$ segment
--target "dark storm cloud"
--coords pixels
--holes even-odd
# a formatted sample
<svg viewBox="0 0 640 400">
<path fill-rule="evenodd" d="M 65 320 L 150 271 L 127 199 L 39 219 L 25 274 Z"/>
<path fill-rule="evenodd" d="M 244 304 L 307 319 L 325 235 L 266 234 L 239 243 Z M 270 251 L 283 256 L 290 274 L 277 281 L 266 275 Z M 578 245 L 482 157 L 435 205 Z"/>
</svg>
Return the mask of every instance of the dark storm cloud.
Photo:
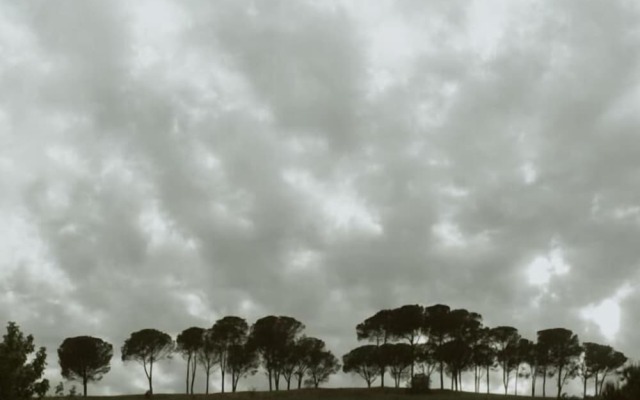
<svg viewBox="0 0 640 400">
<path fill-rule="evenodd" d="M 307 333 L 325 339 L 338 356 L 357 344 L 353 326 L 379 309 L 410 303 L 444 303 L 481 312 L 489 325 L 514 324 L 532 339 L 537 329 L 565 325 L 589 340 L 605 340 L 595 323 L 585 320 L 583 311 L 619 294 L 620 329 L 612 344 L 634 357 L 636 323 L 630 315 L 637 305 L 638 259 L 635 242 L 638 232 L 638 116 L 638 9 L 631 2 L 531 3 L 492 8 L 485 3 L 469 8 L 453 2 L 381 2 L 375 9 L 363 3 L 284 2 L 149 3 L 67 1 L 2 4 L 0 80 L 0 215 L 7 221 L 0 233 L 1 320 L 15 320 L 49 349 L 50 379 L 59 380 L 54 350 L 65 337 L 82 334 L 100 335 L 119 348 L 131 331 L 153 326 L 175 335 L 191 325 L 209 326 L 219 317 L 235 313 L 252 321 L 269 313 L 292 315 L 307 324 Z M 114 360 L 113 370 L 93 392 L 118 393 L 144 390 L 140 368 Z M 180 391 L 183 362 L 178 357 L 162 366 L 157 381 L 159 391 Z M 331 382 L 336 385 L 355 384 L 342 375 Z M 533 280 L 530 265 L 543 259 Z"/>
</svg>

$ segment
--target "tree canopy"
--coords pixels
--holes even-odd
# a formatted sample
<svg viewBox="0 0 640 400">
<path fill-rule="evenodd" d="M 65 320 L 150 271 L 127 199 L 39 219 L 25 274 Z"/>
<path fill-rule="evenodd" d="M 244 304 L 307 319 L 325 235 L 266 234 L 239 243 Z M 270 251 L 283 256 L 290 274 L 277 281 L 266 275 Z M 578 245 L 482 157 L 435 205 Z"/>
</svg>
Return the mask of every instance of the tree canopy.
<svg viewBox="0 0 640 400">
<path fill-rule="evenodd" d="M 186 393 L 194 394 L 194 387 L 197 365 L 197 357 L 198 353 L 204 344 L 205 329 L 198 327 L 190 327 L 181 332 L 176 339 L 176 349 L 187 360 L 186 381 Z"/>
<path fill-rule="evenodd" d="M 110 371 L 110 362 L 113 356 L 113 346 L 99 338 L 88 336 L 79 336 L 65 339 L 58 349 L 59 364 L 61 369 L 61 373 L 63 377 L 69 380 L 78 380 L 82 383 L 84 397 L 87 397 L 87 386 L 88 382 L 101 380 L 104 375 Z"/>
<path fill-rule="evenodd" d="M 43 398 L 49 388 L 49 381 L 42 378 L 46 365 L 46 348 L 40 347 L 36 352 L 33 335 L 25 336 L 15 322 L 8 322 L 7 331 L 0 343 L 0 399 L 21 400 L 31 399 L 34 395 Z"/>
<path fill-rule="evenodd" d="M 153 395 L 153 369 L 154 363 L 164 358 L 169 357 L 174 350 L 174 343 L 171 337 L 166 333 L 153 329 L 144 329 L 133 333 L 125 342 L 121 350 L 122 356 L 122 361 L 134 360 L 142 364 L 149 384 L 149 393 Z"/>
</svg>

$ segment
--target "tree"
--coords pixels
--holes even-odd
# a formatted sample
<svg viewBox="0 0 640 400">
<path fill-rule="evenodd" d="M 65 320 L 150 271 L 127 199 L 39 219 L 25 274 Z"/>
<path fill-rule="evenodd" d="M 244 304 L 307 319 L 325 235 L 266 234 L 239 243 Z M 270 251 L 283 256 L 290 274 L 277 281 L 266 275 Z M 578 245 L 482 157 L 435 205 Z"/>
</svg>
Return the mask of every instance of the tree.
<svg viewBox="0 0 640 400">
<path fill-rule="evenodd" d="M 328 350 L 323 350 L 318 352 L 314 352 L 309 355 L 308 362 L 309 362 L 307 372 L 310 381 L 316 389 L 318 388 L 320 383 L 328 382 L 329 377 L 339 371 L 340 365 L 337 358 Z"/>
<path fill-rule="evenodd" d="M 490 370 L 496 366 L 496 350 L 486 341 L 472 348 L 472 363 L 477 366 L 480 370 L 484 370 L 486 374 L 486 389 L 488 395 L 490 391 Z M 476 382 L 476 391 L 479 391 L 481 375 L 479 373 Z"/>
<path fill-rule="evenodd" d="M 622 394 L 626 399 L 631 400 L 640 399 L 640 364 L 633 364 L 628 366 L 622 370 L 621 378 L 624 383 L 623 387 L 621 389 Z"/>
<path fill-rule="evenodd" d="M 381 356 L 384 360 L 383 364 L 388 366 L 396 388 L 398 388 L 403 378 L 407 378 L 407 370 L 412 366 L 414 358 L 414 352 L 412 346 L 406 343 L 391 344 L 387 343 L 379 347 L 378 352 L 380 358 Z"/>
<path fill-rule="evenodd" d="M 594 395 L 601 395 L 604 381 L 606 380 L 607 375 L 623 366 L 626 362 L 627 358 L 623 353 L 616 351 L 610 346 L 589 342 L 583 343 L 584 356 L 581 367 L 580 374 L 583 379 L 583 388 L 586 394 L 586 382 L 588 378 L 595 377 L 595 386 Z"/>
<path fill-rule="evenodd" d="M 61 369 L 61 373 L 64 378 L 68 380 L 78 380 L 82 382 L 84 397 L 87 397 L 87 385 L 89 381 L 100 381 L 104 375 L 110 371 L 110 362 L 113 356 L 113 346 L 101 339 L 89 336 L 79 336 L 65 339 L 58 349 L 59 364 Z"/>
<path fill-rule="evenodd" d="M 226 365 L 228 361 L 228 354 L 230 346 L 238 345 L 242 345 L 246 342 L 249 328 L 245 319 L 235 316 L 227 316 L 216 321 L 211 330 L 212 339 L 218 349 L 219 359 L 218 359 L 221 375 L 221 392 L 225 393 L 225 379 Z"/>
<path fill-rule="evenodd" d="M 153 387 L 152 383 L 153 373 L 153 366 L 155 362 L 169 357 L 174 350 L 174 343 L 171 337 L 166 333 L 153 329 L 144 329 L 133 333 L 125 342 L 121 350 L 123 362 L 133 360 L 142 364 L 149 384 L 149 393 L 153 395 Z"/>
<path fill-rule="evenodd" d="M 343 356 L 343 372 L 348 373 L 355 373 L 361 376 L 366 382 L 368 387 L 370 388 L 380 372 L 379 364 L 377 360 L 377 354 L 378 347 L 374 345 L 366 345 L 355 348 Z"/>
<path fill-rule="evenodd" d="M 251 328 L 249 339 L 250 346 L 256 350 L 260 356 L 269 380 L 269 389 L 273 391 L 273 384 L 275 384 L 275 390 L 279 390 L 279 381 L 282 370 L 287 360 L 289 349 L 294 346 L 298 334 L 304 329 L 304 325 L 292 317 L 282 316 L 267 316 L 256 321 Z"/>
<path fill-rule="evenodd" d="M 437 365 L 435 358 L 435 347 L 432 343 L 426 342 L 428 343 L 418 343 L 416 346 L 414 356 L 414 361 L 421 372 L 420 373 L 430 380 L 430 378 Z"/>
<path fill-rule="evenodd" d="M 202 328 L 196 327 L 192 327 L 186 329 L 179 334 L 176 340 L 176 350 L 184 356 L 187 360 L 186 381 L 186 393 L 194 394 L 194 385 L 196 373 L 198 351 L 202 348 L 204 341 L 204 336 L 205 330 Z"/>
<path fill-rule="evenodd" d="M 508 326 L 501 326 L 491 329 L 490 334 L 496 350 L 496 356 L 503 372 L 503 383 L 505 390 L 505 395 L 507 394 L 508 386 L 510 379 L 511 372 L 513 372 L 516 366 L 517 345 L 520 339 L 520 336 L 516 328 Z"/>
<path fill-rule="evenodd" d="M 438 347 L 436 351 L 438 359 L 443 361 L 447 365 L 452 377 L 452 389 L 461 390 L 461 372 L 467 368 L 471 364 L 472 354 L 472 349 L 463 339 L 455 339 L 446 342 L 442 345 Z"/>
<path fill-rule="evenodd" d="M 410 346 L 412 359 L 410 367 L 410 376 L 414 375 L 414 364 L 416 347 L 422 335 L 424 325 L 425 313 L 424 307 L 419 305 L 405 305 L 391 311 L 391 319 L 390 330 L 393 337 L 399 340 L 406 340 Z"/>
<path fill-rule="evenodd" d="M 202 345 L 199 349 L 196 357 L 198 361 L 203 367 L 206 381 L 205 382 L 205 393 L 209 395 L 209 390 L 211 371 L 218 362 L 219 353 L 218 352 L 218 348 L 212 337 L 211 330 L 209 329 L 204 332 Z"/>
<path fill-rule="evenodd" d="M 577 362 L 582 350 L 577 336 L 572 331 L 562 328 L 555 328 L 538 331 L 538 342 L 542 344 L 544 348 L 548 349 L 549 359 L 549 364 L 553 366 L 557 375 L 557 399 L 562 395 L 562 388 L 568 379 L 576 375 L 578 366 Z"/>
<path fill-rule="evenodd" d="M 515 386 L 514 393 L 517 397 L 518 393 L 518 379 L 521 375 L 520 370 L 521 365 L 527 362 L 528 355 L 531 351 L 531 347 L 533 346 L 533 342 L 525 338 L 520 338 L 516 346 L 515 351 L 513 355 L 513 361 L 515 373 Z"/>
<path fill-rule="evenodd" d="M 256 351 L 245 343 L 246 344 L 233 344 L 228 348 L 227 361 L 226 367 L 231 374 L 232 386 L 232 392 L 236 392 L 238 382 L 240 378 L 255 374 L 258 366 L 258 359 Z"/>
<path fill-rule="evenodd" d="M 42 378 L 46 365 L 46 349 L 42 346 L 36 352 L 33 335 L 24 336 L 15 322 L 9 322 L 7 326 L 7 332 L 0 343 L 0 399 L 21 400 L 31 399 L 35 394 L 42 399 L 49 389 L 49 381 Z"/>
<path fill-rule="evenodd" d="M 454 370 L 453 383 L 462 390 L 462 372 L 471 366 L 472 359 L 471 357 L 473 348 L 482 338 L 482 318 L 480 314 L 474 312 L 470 312 L 464 309 L 451 310 L 448 316 L 448 323 L 449 329 L 448 336 L 449 340 L 457 342 L 457 358 L 451 360 L 456 363 L 455 368 L 449 370 Z M 460 352 L 464 349 L 464 353 Z"/>
<path fill-rule="evenodd" d="M 450 332 L 450 307 L 446 305 L 436 304 L 425 309 L 425 315 L 423 331 L 429 337 L 429 341 L 437 347 L 443 345 Z M 439 364 L 439 366 L 441 389 L 444 389 L 444 361 L 436 356 L 436 360 Z"/>
<path fill-rule="evenodd" d="M 325 350 L 325 343 L 320 339 L 313 337 L 301 336 L 296 342 L 294 348 L 295 352 L 294 361 L 293 376 L 295 376 L 297 380 L 297 388 L 300 389 L 304 378 L 310 366 L 312 355 L 320 353 Z"/>
<path fill-rule="evenodd" d="M 385 344 L 393 337 L 392 324 L 392 310 L 385 309 L 378 312 L 361 323 L 356 326 L 357 341 L 366 340 L 370 342 L 375 342 L 377 347 L 378 346 Z M 386 370 L 386 365 L 380 365 L 381 387 L 384 387 L 384 377 Z"/>
</svg>

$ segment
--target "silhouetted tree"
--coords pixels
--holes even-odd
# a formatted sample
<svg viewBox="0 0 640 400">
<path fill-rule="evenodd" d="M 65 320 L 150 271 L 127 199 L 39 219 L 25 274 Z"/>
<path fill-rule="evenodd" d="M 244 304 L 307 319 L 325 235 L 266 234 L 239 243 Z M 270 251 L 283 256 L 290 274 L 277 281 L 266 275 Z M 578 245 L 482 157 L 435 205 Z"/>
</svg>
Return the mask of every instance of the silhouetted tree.
<svg viewBox="0 0 640 400">
<path fill-rule="evenodd" d="M 89 381 L 100 381 L 104 375 L 110 371 L 110 362 L 113 356 L 113 346 L 101 339 L 89 336 L 80 336 L 65 339 L 58 349 L 59 364 L 61 369 L 61 373 L 64 378 L 68 380 L 78 380 L 82 382 L 84 397 L 87 397 L 87 385 Z"/>
<path fill-rule="evenodd" d="M 199 363 L 203 366 L 206 381 L 205 386 L 205 394 L 209 393 L 211 371 L 218 362 L 219 356 L 218 347 L 212 336 L 211 328 L 204 331 L 202 346 L 198 350 L 196 358 Z"/>
<path fill-rule="evenodd" d="M 523 364 L 527 363 L 528 355 L 531 351 L 531 347 L 533 346 L 533 342 L 525 338 L 520 338 L 518 342 L 513 355 L 513 359 L 515 375 L 515 384 L 514 393 L 517 397 L 518 393 L 518 379 L 521 375 L 520 368 Z"/>
<path fill-rule="evenodd" d="M 301 388 L 303 379 L 306 374 L 311 362 L 311 357 L 313 354 L 317 354 L 325 350 L 325 341 L 312 337 L 302 336 L 296 340 L 294 347 L 294 355 L 293 375 L 297 380 L 297 389 Z"/>
<path fill-rule="evenodd" d="M 407 378 L 407 369 L 410 369 L 414 359 L 414 353 L 411 345 L 406 343 L 388 344 L 390 343 L 380 346 L 379 351 L 380 356 L 384 358 L 385 360 L 384 364 L 389 367 L 389 371 L 393 379 L 394 379 L 395 387 L 398 388 L 402 379 Z"/>
<path fill-rule="evenodd" d="M 391 339 L 393 338 L 392 323 L 392 310 L 385 309 L 378 312 L 361 323 L 356 326 L 357 339 L 358 341 L 365 340 L 373 342 L 378 346 L 385 344 Z M 384 378 L 386 370 L 386 365 L 379 365 L 380 369 L 381 383 L 381 387 L 384 387 Z"/>
<path fill-rule="evenodd" d="M 478 344 L 472 349 L 472 363 L 481 371 L 485 371 L 486 377 L 486 390 L 488 394 L 490 391 L 490 372 L 496 365 L 496 351 L 490 343 L 487 336 L 486 341 Z M 477 376 L 476 391 L 480 391 L 480 385 L 481 373 L 479 372 Z"/>
<path fill-rule="evenodd" d="M 496 352 L 496 356 L 497 360 L 500 365 L 503 372 L 503 383 L 505 390 L 505 394 L 507 394 L 508 386 L 510 379 L 511 372 L 513 372 L 516 366 L 515 364 L 517 352 L 517 346 L 520 339 L 520 336 L 516 328 L 508 326 L 500 326 L 491 329 L 491 336 Z"/>
<path fill-rule="evenodd" d="M 452 389 L 457 390 L 461 390 L 461 372 L 471 365 L 472 355 L 472 349 L 463 339 L 454 339 L 444 343 L 436 349 L 437 357 L 445 363 L 452 377 Z"/>
<path fill-rule="evenodd" d="M 343 372 L 348 373 L 355 373 L 361 376 L 366 382 L 368 387 L 370 388 L 372 383 L 375 381 L 380 372 L 380 369 L 377 357 L 378 346 L 374 345 L 366 345 L 355 348 L 343 356 Z"/>
<path fill-rule="evenodd" d="M 627 362 L 627 357 L 622 353 L 615 350 L 610 346 L 589 342 L 583 343 L 584 356 L 580 370 L 580 374 L 583 380 L 583 389 L 586 394 L 586 381 L 593 376 L 595 379 L 595 386 L 594 395 L 602 395 L 602 387 L 607 375 L 623 366 Z"/>
<path fill-rule="evenodd" d="M 186 382 L 186 393 L 194 394 L 194 387 L 197 365 L 197 357 L 198 351 L 203 347 L 205 330 L 199 327 L 192 327 L 186 329 L 177 336 L 176 343 L 176 349 L 187 359 Z"/>
<path fill-rule="evenodd" d="M 34 338 L 31 334 L 25 337 L 15 322 L 9 322 L 7 326 L 7 332 L 0 343 L 0 400 L 25 400 L 30 399 L 35 395 L 42 399 L 49 389 L 49 381 L 42 378 L 46 365 L 46 349 L 42 347 L 32 356 L 35 350 Z"/>
<path fill-rule="evenodd" d="M 582 350 L 577 336 L 572 331 L 562 328 L 555 328 L 538 331 L 538 343 L 542 343 L 545 348 L 549 350 L 549 364 L 553 366 L 557 375 L 557 398 L 561 397 L 563 387 L 568 379 L 576 375 L 578 366 L 577 362 Z"/>
<path fill-rule="evenodd" d="M 123 362 L 133 360 L 142 364 L 149 384 L 149 392 L 153 395 L 153 387 L 152 383 L 154 363 L 164 358 L 169 357 L 174 350 L 174 342 L 168 334 L 154 329 L 144 329 L 133 333 L 125 342 L 121 350 Z"/>
<path fill-rule="evenodd" d="M 450 316 L 450 307 L 446 305 L 436 304 L 425 309 L 425 315 L 423 331 L 429 337 L 429 341 L 434 344 L 436 348 L 443 345 L 447 339 L 451 331 Z M 440 379 L 441 389 L 444 389 L 444 361 L 436 356 L 436 360 L 439 365 Z"/>
<path fill-rule="evenodd" d="M 462 372 L 472 366 L 472 358 L 473 348 L 481 341 L 483 332 L 482 328 L 482 317 L 480 314 L 463 309 L 454 309 L 449 314 L 449 322 L 450 330 L 448 335 L 450 340 L 454 340 L 465 344 L 465 354 L 460 353 L 459 358 L 455 359 L 456 364 L 455 371 L 454 380 L 455 387 L 459 387 L 462 391 Z M 463 348 L 458 345 L 459 351 Z"/>
<path fill-rule="evenodd" d="M 391 310 L 391 322 L 390 331 L 394 338 L 398 340 L 406 340 L 410 346 L 411 352 L 412 362 L 410 366 L 410 376 L 413 376 L 414 372 L 415 351 L 416 347 L 422 336 L 425 318 L 425 310 L 423 306 L 417 305 L 406 305 L 401 307 Z"/>
<path fill-rule="evenodd" d="M 227 361 L 226 367 L 231 374 L 232 386 L 232 392 L 236 392 L 238 383 L 240 378 L 255 374 L 259 365 L 256 351 L 245 343 L 246 344 L 233 344 L 228 348 Z"/>
<path fill-rule="evenodd" d="M 529 376 L 531 380 L 531 397 L 535 397 L 536 392 L 537 378 L 542 377 L 543 378 L 542 387 L 542 396 L 546 398 L 546 380 L 547 376 L 553 376 L 552 368 L 550 367 L 549 350 L 544 343 L 535 342 L 531 344 L 528 351 L 524 356 L 524 361 L 529 367 L 530 372 Z"/>
<path fill-rule="evenodd" d="M 621 379 L 624 383 L 624 384 L 620 391 L 626 400 L 635 400 L 640 399 L 640 364 L 633 364 L 628 366 L 623 369 L 621 375 Z"/>
<path fill-rule="evenodd" d="M 223 394 L 225 390 L 225 374 L 229 348 L 234 345 L 243 345 L 247 340 L 248 331 L 249 327 L 245 319 L 234 316 L 227 316 L 215 322 L 211 330 L 212 338 L 218 349 L 219 358 L 218 359 L 221 375 L 221 390 Z"/>
<path fill-rule="evenodd" d="M 421 372 L 420 373 L 430 380 L 430 378 L 436 368 L 437 364 L 435 357 L 435 351 L 436 347 L 432 343 L 426 342 L 428 343 L 418 343 L 415 348 L 414 361 L 418 367 Z"/>
<path fill-rule="evenodd" d="M 302 323 L 293 318 L 285 316 L 268 316 L 257 320 L 251 328 L 251 332 L 249 338 L 250 345 L 256 349 L 261 358 L 263 366 L 267 372 L 270 391 L 273 389 L 272 381 L 275 386 L 275 390 L 279 390 L 279 379 L 289 354 L 288 350 L 294 345 L 296 337 L 305 327 Z"/>
<path fill-rule="evenodd" d="M 317 389 L 321 383 L 327 382 L 330 376 L 340 370 L 340 365 L 337 358 L 328 350 L 322 350 L 309 353 L 307 373 L 308 374 L 310 383 Z"/>
</svg>

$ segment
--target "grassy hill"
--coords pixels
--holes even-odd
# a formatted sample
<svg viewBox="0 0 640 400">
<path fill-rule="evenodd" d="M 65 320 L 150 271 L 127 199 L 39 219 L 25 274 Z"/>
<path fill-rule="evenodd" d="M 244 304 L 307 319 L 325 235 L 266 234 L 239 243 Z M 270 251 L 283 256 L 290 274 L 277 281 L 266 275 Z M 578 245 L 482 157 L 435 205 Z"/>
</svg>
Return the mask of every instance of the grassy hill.
<svg viewBox="0 0 640 400">
<path fill-rule="evenodd" d="M 462 392 L 455 392 L 447 390 L 433 390 L 429 395 L 413 395 L 406 393 L 405 389 L 381 388 L 364 389 L 358 388 L 327 388 L 323 389 L 308 389 L 272 392 L 260 392 L 256 391 L 221 394 L 217 393 L 208 395 L 198 394 L 192 396 L 183 394 L 155 394 L 152 399 L 159 400 L 260 400 L 266 399 L 277 400 L 354 400 L 358 399 L 377 400 L 416 400 L 421 399 L 440 400 L 520 400 L 528 397 L 525 396 L 507 396 L 496 394 L 491 395 Z M 144 395 L 124 395 L 120 396 L 89 396 L 88 399 L 95 400 L 145 400 Z M 61 399 L 51 397 L 47 400 Z"/>
</svg>

